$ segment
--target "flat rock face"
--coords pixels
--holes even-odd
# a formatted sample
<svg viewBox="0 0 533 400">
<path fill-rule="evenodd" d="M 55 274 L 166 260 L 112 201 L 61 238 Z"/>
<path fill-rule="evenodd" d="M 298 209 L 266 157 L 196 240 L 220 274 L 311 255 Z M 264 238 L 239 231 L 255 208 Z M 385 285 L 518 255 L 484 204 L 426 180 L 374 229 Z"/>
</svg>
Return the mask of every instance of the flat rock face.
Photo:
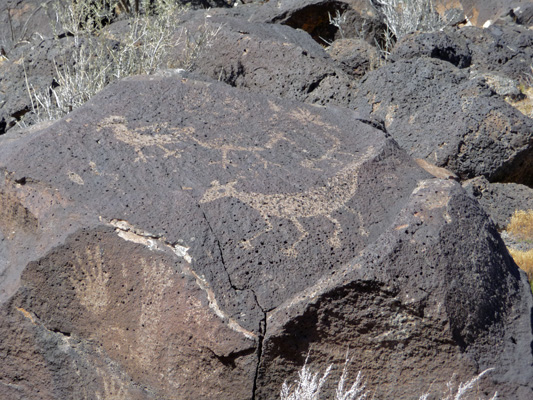
<svg viewBox="0 0 533 400">
<path fill-rule="evenodd" d="M 463 187 L 481 204 L 497 225 L 499 229 L 504 229 L 509 223 L 514 212 L 518 210 L 528 210 L 533 209 L 533 189 L 524 185 L 509 183 L 505 184 L 497 183 L 489 183 L 484 177 L 478 177 L 463 183 Z"/>
<path fill-rule="evenodd" d="M 369 388 L 383 398 L 404 397 L 430 388 L 432 382 L 445 383 L 454 371 L 463 382 L 487 367 L 498 367 L 490 379 L 482 382 L 482 389 L 526 400 L 531 393 L 531 311 L 533 300 L 524 275 L 519 273 L 486 215 L 455 181 L 434 179 L 388 136 L 351 110 L 309 105 L 197 80 L 181 74 L 173 76 L 135 77 L 113 84 L 82 107 L 56 123 L 19 135 L 12 133 L 0 136 L 0 253 L 1 269 L 0 367 L 10 398 L 75 399 L 85 398 L 170 399 L 276 399 L 282 382 L 300 368 L 309 349 L 316 357 L 316 368 L 343 361 L 347 349 L 353 349 L 353 369 L 363 369 L 369 378 Z M 423 377 L 418 373 L 421 365 L 429 365 Z"/>
<path fill-rule="evenodd" d="M 459 68 L 464 68 L 469 67 L 472 61 L 472 55 L 466 40 L 456 35 L 454 36 L 442 31 L 427 33 L 412 33 L 402 38 L 395 46 L 390 56 L 389 60 L 396 61 L 403 59 L 414 59 L 422 57 L 429 57 L 447 61 Z"/>
<path fill-rule="evenodd" d="M 387 230 L 375 241 L 350 262 L 316 285 L 310 287 L 268 314 L 258 385 L 261 399 L 275 398 L 275 390 L 286 377 L 294 360 L 302 366 L 307 353 L 311 354 L 309 362 L 315 370 L 324 369 L 334 360 L 338 361 L 329 385 L 334 392 L 347 351 L 352 361 L 350 368 L 353 377 L 362 369 L 375 397 L 380 399 L 403 398 L 417 398 L 426 391 L 443 398 L 451 375 L 468 376 L 474 364 L 482 370 L 495 366 L 490 382 L 483 382 L 482 393 L 489 394 L 497 390 L 502 398 L 525 399 L 531 397 L 531 337 L 529 315 L 533 303 L 529 289 L 517 280 L 519 274 L 493 225 L 479 206 L 463 192 L 457 182 L 440 180 L 422 180 L 412 194 L 410 199 Z M 508 306 L 519 299 L 524 302 L 521 311 Z M 515 364 L 499 368 L 511 358 L 517 360 Z M 514 384 L 504 383 L 512 375 Z M 528 356 L 521 360 L 520 354 Z"/>
<path fill-rule="evenodd" d="M 490 181 L 514 182 L 529 185 L 533 185 L 533 139 L 531 128 L 531 120 L 509 105 L 480 79 L 470 79 L 468 74 L 445 61 L 426 58 L 421 58 L 414 61 L 399 61 L 370 72 L 362 79 L 353 103 L 358 111 L 383 121 L 387 129 L 399 144 L 412 155 L 451 170 L 463 179 L 483 175 Z"/>
<path fill-rule="evenodd" d="M 384 133 L 360 121 L 356 113 L 282 101 L 231 89 L 225 85 L 158 77 L 132 79 L 114 85 L 77 112 L 49 127 L 19 137 L 3 135 L 0 150 L 2 170 L 2 207 L 3 312 L 18 324 L 4 323 L 5 348 L 17 348 L 15 329 L 22 329 L 36 350 L 32 353 L 45 363 L 89 365 L 93 390 L 102 389 L 105 370 L 98 376 L 94 343 L 112 363 L 118 363 L 120 372 L 112 376 L 123 384 L 126 394 L 139 384 L 164 397 L 191 380 L 194 371 L 203 370 L 217 382 L 239 376 L 242 381 L 228 386 L 236 398 L 249 398 L 253 386 L 258 339 L 264 335 L 266 313 L 350 259 L 380 234 L 420 179 L 428 176 Z M 188 388 L 189 398 L 208 398 L 227 389 L 206 385 L 204 378 Z M 77 398 L 77 388 L 53 387 L 66 398 Z M 164 359 L 183 365 L 188 356 L 200 364 L 180 370 Z M 64 342 L 66 360 L 56 360 L 56 350 L 46 351 Z M 37 390 L 33 381 L 22 389 L 22 398 Z M 70 339 L 87 350 L 81 355 L 71 349 Z M 14 372 L 22 359 L 10 355 L 9 364 Z M 375 185 L 380 186 L 379 201 L 373 193 Z"/>
<path fill-rule="evenodd" d="M 219 31 L 210 48 L 201 53 L 194 65 L 193 71 L 236 87 L 310 103 L 325 104 L 343 104 L 348 102 L 355 82 L 307 33 L 282 25 L 245 21 L 241 18 L 215 15 L 205 21 L 205 12 L 198 12 L 183 25 L 191 32 L 197 32 L 198 26 L 206 24 L 207 29 Z M 181 49 L 176 49 L 179 58 Z"/>
</svg>

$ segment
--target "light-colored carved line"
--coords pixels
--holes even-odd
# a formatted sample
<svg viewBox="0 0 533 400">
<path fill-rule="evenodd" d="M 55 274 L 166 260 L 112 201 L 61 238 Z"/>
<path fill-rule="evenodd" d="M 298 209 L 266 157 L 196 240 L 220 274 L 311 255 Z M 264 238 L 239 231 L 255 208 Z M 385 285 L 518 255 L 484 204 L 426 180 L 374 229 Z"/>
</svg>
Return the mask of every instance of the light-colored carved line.
<svg viewBox="0 0 533 400">
<path fill-rule="evenodd" d="M 246 338 L 255 340 L 258 337 L 252 332 L 247 330 L 241 326 L 221 309 L 214 293 L 209 284 L 205 278 L 196 273 L 191 267 L 193 260 L 191 256 L 187 253 L 189 248 L 179 245 L 173 245 L 167 242 L 164 237 L 158 237 L 141 229 L 136 228 L 125 220 L 112 219 L 109 223 L 114 227 L 118 236 L 125 240 L 144 245 L 152 251 L 160 251 L 165 252 L 169 250 L 174 254 L 185 260 L 187 264 L 180 264 L 183 274 L 194 277 L 196 283 L 206 294 L 208 300 L 209 306 L 219 318 L 227 322 L 228 326 L 233 330 L 245 336 Z"/>
<path fill-rule="evenodd" d="M 147 163 L 147 158 L 143 151 L 144 147 L 156 147 L 163 151 L 163 157 L 167 158 L 172 156 L 178 158 L 183 150 L 170 150 L 165 146 L 181 143 L 190 140 L 205 149 L 217 151 L 221 151 L 221 161 L 213 162 L 209 164 L 221 164 L 225 170 L 231 163 L 228 158 L 229 152 L 245 152 L 254 154 L 266 169 L 269 164 L 278 165 L 270 162 L 260 155 L 261 152 L 271 148 L 277 143 L 283 140 L 295 145 L 295 143 L 287 138 L 283 133 L 279 132 L 269 135 L 269 139 L 264 146 L 241 146 L 234 144 L 227 144 L 224 139 L 217 139 L 209 141 L 202 140 L 193 136 L 195 129 L 192 127 L 173 128 L 168 126 L 168 123 L 156 124 L 138 128 L 132 130 L 128 129 L 126 119 L 121 116 L 110 116 L 99 122 L 97 130 L 99 131 L 105 128 L 110 128 L 117 139 L 122 142 L 131 146 L 137 155 L 134 162 L 142 161 Z M 156 134 L 164 128 L 171 133 L 168 134 Z M 141 134 L 148 131 L 155 134 L 153 135 Z"/>
<path fill-rule="evenodd" d="M 109 279 L 109 274 L 103 270 L 104 262 L 100 253 L 100 249 L 97 245 L 94 250 L 87 248 L 84 257 L 77 251 L 73 268 L 73 274 L 68 278 L 74 287 L 79 298 L 80 303 L 90 311 L 96 315 L 100 314 L 104 311 L 108 304 L 108 295 L 106 285 Z"/>
<path fill-rule="evenodd" d="M 371 157 L 374 152 L 374 148 L 370 146 L 361 158 L 349 164 L 326 182 L 326 186 L 310 189 L 300 193 L 269 194 L 245 192 L 235 189 L 236 181 L 222 185 L 217 181 L 213 181 L 211 188 L 207 189 L 199 203 L 208 203 L 224 197 L 234 197 L 260 213 L 267 227 L 251 238 L 242 243 L 247 247 L 252 246 L 251 242 L 272 229 L 270 218 L 275 217 L 287 219 L 292 222 L 301 235 L 286 252 L 290 255 L 298 254 L 295 247 L 309 234 L 297 219 L 313 217 L 325 217 L 334 224 L 335 229 L 329 241 L 333 247 L 339 247 L 341 243 L 338 237 L 342 231 L 341 224 L 331 215 L 336 211 L 344 207 L 349 200 L 353 198 L 358 188 L 358 172 L 361 165 Z"/>
</svg>

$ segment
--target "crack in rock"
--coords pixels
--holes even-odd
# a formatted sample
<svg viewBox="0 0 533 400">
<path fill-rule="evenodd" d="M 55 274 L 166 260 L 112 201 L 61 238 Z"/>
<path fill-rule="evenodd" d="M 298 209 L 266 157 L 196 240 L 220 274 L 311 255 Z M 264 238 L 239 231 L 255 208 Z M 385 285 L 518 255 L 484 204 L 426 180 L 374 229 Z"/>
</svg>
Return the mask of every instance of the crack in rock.
<svg viewBox="0 0 533 400">
<path fill-rule="evenodd" d="M 127 241 L 146 246 L 152 251 L 170 252 L 186 261 L 187 265 L 180 264 L 182 273 L 195 279 L 196 284 L 205 292 L 210 307 L 218 317 L 225 321 L 231 329 L 243 335 L 247 338 L 253 340 L 257 340 L 258 336 L 252 332 L 242 327 L 232 318 L 223 311 L 220 307 L 213 291 L 205 277 L 195 272 L 191 267 L 193 260 L 191 256 L 187 253 L 189 248 L 177 244 L 173 244 L 167 241 L 164 236 L 159 236 L 135 227 L 126 221 L 117 219 L 113 219 L 108 222 L 114 228 L 118 236 Z"/>
</svg>

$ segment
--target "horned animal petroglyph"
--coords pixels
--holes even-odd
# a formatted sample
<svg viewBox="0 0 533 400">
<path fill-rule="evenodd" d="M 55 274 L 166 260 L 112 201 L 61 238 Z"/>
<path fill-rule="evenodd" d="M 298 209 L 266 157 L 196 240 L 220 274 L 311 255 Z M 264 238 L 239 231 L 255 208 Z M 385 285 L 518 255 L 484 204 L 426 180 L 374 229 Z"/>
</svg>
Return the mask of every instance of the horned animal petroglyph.
<svg viewBox="0 0 533 400">
<path fill-rule="evenodd" d="M 270 164 L 279 166 L 280 165 L 268 161 L 262 157 L 259 153 L 268 149 L 271 149 L 274 145 L 280 141 L 286 141 L 289 143 L 294 144 L 294 142 L 285 137 L 283 133 L 279 132 L 278 133 L 270 134 L 268 142 L 263 146 L 250 146 L 248 147 L 231 144 L 226 143 L 227 138 L 213 139 L 208 142 L 196 138 L 191 135 L 189 138 L 202 147 L 208 149 L 221 151 L 222 155 L 222 158 L 220 162 L 210 162 L 210 164 L 221 164 L 225 170 L 231 162 L 228 159 L 228 153 L 231 151 L 253 153 L 264 167 L 265 169 Z"/>
<path fill-rule="evenodd" d="M 236 144 L 227 143 L 227 138 L 218 138 L 207 140 L 203 140 L 194 136 L 195 130 L 193 127 L 171 127 L 166 123 L 156 124 L 138 128 L 132 130 L 127 127 L 127 122 L 125 118 L 121 116 L 110 116 L 99 123 L 97 130 L 105 128 L 111 128 L 115 138 L 124 143 L 132 146 L 137 155 L 135 162 L 141 161 L 147 163 L 147 157 L 143 151 L 146 147 L 155 146 L 164 152 L 163 157 L 166 158 L 171 156 L 178 158 L 183 150 L 170 150 L 168 146 L 191 141 L 208 150 L 220 151 L 222 154 L 221 161 L 211 162 L 208 164 L 221 164 L 225 170 L 231 163 L 228 157 L 228 152 L 246 152 L 254 154 L 265 169 L 270 165 L 279 165 L 266 160 L 260 153 L 271 148 L 280 141 L 285 141 L 291 144 L 295 144 L 282 133 L 278 132 L 272 133 L 268 135 L 268 140 L 263 146 L 244 146 Z M 156 134 L 163 129 L 170 133 L 164 134 Z"/>
<path fill-rule="evenodd" d="M 166 146 L 180 142 L 179 135 L 187 135 L 195 131 L 193 128 L 189 127 L 171 129 L 172 134 L 159 134 L 153 135 L 141 134 L 145 131 L 156 132 L 164 128 L 168 129 L 167 123 L 159 126 L 149 126 L 130 130 L 126 125 L 127 122 L 125 118 L 120 116 L 112 116 L 103 120 L 99 125 L 98 130 L 107 127 L 111 127 L 116 138 L 120 141 L 133 147 L 137 155 L 135 162 L 141 161 L 146 162 L 147 158 L 143 152 L 144 147 L 154 146 L 164 151 L 164 158 L 171 157 L 180 157 L 180 150 L 169 150 Z"/>
<path fill-rule="evenodd" d="M 252 242 L 260 236 L 273 229 L 271 218 L 276 217 L 290 220 L 296 228 L 300 234 L 299 238 L 294 242 L 290 248 L 285 250 L 287 255 L 294 256 L 298 254 L 296 248 L 309 234 L 299 221 L 300 218 L 323 217 L 332 222 L 335 227 L 333 234 L 329 239 L 330 245 L 336 248 L 341 245 L 339 234 L 343 231 L 339 221 L 332 216 L 333 213 L 343 208 L 349 209 L 345 205 L 356 193 L 358 186 L 358 172 L 362 164 L 371 158 L 375 151 L 371 146 L 361 157 L 350 163 L 329 179 L 323 187 L 313 188 L 300 193 L 268 194 L 238 191 L 235 187 L 238 182 L 234 181 L 224 184 L 214 181 L 201 198 L 200 203 L 208 203 L 224 197 L 234 197 L 255 210 L 261 215 L 267 226 L 251 238 L 243 240 L 242 245 L 246 248 L 253 248 Z"/>
</svg>

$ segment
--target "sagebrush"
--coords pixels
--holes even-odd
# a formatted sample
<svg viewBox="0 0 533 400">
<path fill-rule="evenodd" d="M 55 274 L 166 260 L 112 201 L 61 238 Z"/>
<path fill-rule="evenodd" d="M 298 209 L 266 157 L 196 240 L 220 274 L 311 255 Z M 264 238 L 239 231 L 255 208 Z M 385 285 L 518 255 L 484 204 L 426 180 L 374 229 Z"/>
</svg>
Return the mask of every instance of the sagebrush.
<svg viewBox="0 0 533 400">
<path fill-rule="evenodd" d="M 431 32 L 442 30 L 447 25 L 446 18 L 442 16 L 436 11 L 433 0 L 372 0 L 373 6 L 382 14 L 386 27 L 383 33 L 380 41 L 376 41 L 376 44 L 379 49 L 383 59 L 387 60 L 395 44 L 402 38 L 408 34 L 416 31 Z"/>
<path fill-rule="evenodd" d="M 388 28 L 397 40 L 412 32 L 419 31 L 431 32 L 443 29 L 447 24 L 443 17 L 437 13 L 433 0 L 373 0 L 374 5 L 379 9 L 384 16 L 386 24 Z"/>
<path fill-rule="evenodd" d="M 303 366 L 298 373 L 298 377 L 291 385 L 284 381 L 280 394 L 280 400 L 320 400 L 322 395 L 321 391 L 332 369 L 332 364 L 327 368 L 324 373 L 316 372 L 313 373 L 308 365 L 309 354 Z M 324 399 L 329 398 L 332 400 L 364 400 L 370 395 L 366 388 L 361 371 L 359 371 L 355 379 L 348 390 L 344 388 L 347 383 L 347 368 L 351 360 L 347 357 L 336 389 L 334 398 L 328 397 L 323 397 Z M 465 383 L 454 384 L 452 379 L 447 383 L 446 387 L 438 398 L 442 400 L 482 400 L 482 398 L 477 396 L 476 385 L 482 377 L 494 369 L 487 369 Z M 419 396 L 419 400 L 426 400 L 431 397 L 432 399 L 437 398 L 429 392 Z M 496 393 L 487 400 L 497 400 L 497 393 Z"/>
<path fill-rule="evenodd" d="M 57 17 L 54 26 L 57 40 L 62 36 L 70 37 L 73 43 L 70 59 L 54 60 L 55 66 L 54 85 L 43 91 L 38 91 L 28 84 L 28 89 L 32 105 L 32 110 L 37 116 L 37 121 L 58 119 L 83 104 L 113 81 L 129 76 L 143 74 L 152 74 L 160 68 L 191 69 L 202 50 L 208 49 L 219 30 L 208 27 L 206 23 L 194 35 L 179 27 L 179 18 L 186 9 L 175 0 L 146 0 L 140 3 L 136 2 L 135 10 L 140 7 L 141 12 L 135 13 L 125 20 L 126 25 L 118 35 L 109 30 L 109 24 L 116 16 L 116 10 L 124 7 L 124 0 L 72 1 L 65 4 L 59 2 L 55 7 Z M 182 44 L 183 50 L 179 57 L 169 58 L 167 54 L 169 50 Z"/>
</svg>

